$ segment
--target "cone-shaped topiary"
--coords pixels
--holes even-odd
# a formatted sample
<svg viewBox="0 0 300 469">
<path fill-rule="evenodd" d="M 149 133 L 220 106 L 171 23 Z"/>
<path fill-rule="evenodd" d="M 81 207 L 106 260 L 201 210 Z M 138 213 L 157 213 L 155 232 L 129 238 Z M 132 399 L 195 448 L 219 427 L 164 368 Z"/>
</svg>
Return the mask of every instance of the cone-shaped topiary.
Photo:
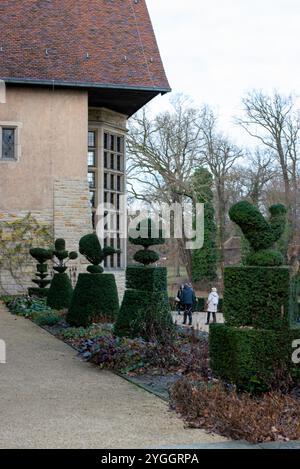
<svg viewBox="0 0 300 469">
<path fill-rule="evenodd" d="M 119 305 L 118 294 L 114 274 L 103 274 L 103 268 L 99 265 L 107 257 L 120 252 L 112 247 L 106 247 L 102 248 L 97 235 L 93 233 L 85 236 L 80 239 L 79 246 L 79 251 L 92 264 L 87 267 L 88 273 L 79 274 L 77 284 L 74 291 L 67 317 L 67 321 L 72 325 L 85 327 L 94 322 L 105 321 L 113 322 L 119 310 Z"/>
<path fill-rule="evenodd" d="M 53 268 L 56 272 L 53 277 L 47 298 L 47 305 L 52 308 L 58 310 L 68 308 L 70 304 L 73 292 L 72 284 L 68 275 L 66 272 L 67 268 L 67 264 L 69 260 L 74 260 L 78 257 L 78 253 L 74 251 L 70 252 L 67 251 L 65 241 L 65 240 L 60 238 L 55 241 L 55 248 L 53 252 L 53 262 L 56 264 Z"/>
<path fill-rule="evenodd" d="M 156 339 L 160 341 L 164 341 L 171 338 L 173 334 L 174 328 L 170 312 L 167 290 L 167 270 L 163 267 L 152 267 L 151 264 L 159 260 L 159 255 L 154 251 L 147 249 L 151 246 L 159 244 L 163 244 L 165 240 L 161 232 L 156 229 L 151 219 L 147 219 L 138 224 L 138 231 L 135 236 L 130 235 L 129 239 L 132 244 L 144 246 L 144 250 L 139 250 L 133 258 L 143 266 L 128 266 L 126 272 L 126 283 L 127 289 L 124 296 L 122 304 L 114 329 L 115 334 L 119 336 L 127 336 L 132 338 L 141 337 L 147 340 Z"/>
<path fill-rule="evenodd" d="M 246 258 L 246 265 L 274 266 L 279 266 L 283 264 L 283 258 L 279 251 L 270 249 L 281 237 L 284 231 L 286 222 L 286 207 L 280 204 L 269 207 L 270 217 L 268 221 L 266 220 L 257 207 L 246 201 L 242 201 L 232 206 L 229 212 L 230 219 L 239 226 L 250 245 L 251 251 Z"/>
<path fill-rule="evenodd" d="M 29 250 L 30 254 L 38 263 L 36 266 L 37 270 L 36 277 L 38 278 L 32 280 L 38 287 L 33 288 L 29 288 L 28 291 L 29 295 L 32 296 L 47 297 L 49 291 L 46 287 L 51 283 L 51 280 L 47 278 L 48 276 L 48 267 L 47 262 L 51 259 L 53 255 L 53 251 L 48 249 L 40 248 L 33 248 Z"/>
</svg>

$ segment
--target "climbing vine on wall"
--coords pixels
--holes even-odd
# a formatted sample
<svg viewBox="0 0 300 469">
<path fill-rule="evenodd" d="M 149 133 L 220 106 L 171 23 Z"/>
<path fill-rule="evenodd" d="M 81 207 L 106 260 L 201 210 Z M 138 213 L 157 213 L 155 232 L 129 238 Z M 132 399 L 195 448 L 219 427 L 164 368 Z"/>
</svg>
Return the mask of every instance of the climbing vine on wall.
<svg viewBox="0 0 300 469">
<path fill-rule="evenodd" d="M 52 227 L 48 224 L 40 222 L 30 213 L 21 218 L 17 218 L 12 216 L 7 217 L 10 220 L 0 221 L 0 271 L 8 271 L 16 284 L 22 287 L 24 283 L 25 269 L 32 262 L 29 253 L 29 249 L 34 246 L 48 247 L 53 244 L 53 240 Z M 0 276 L 0 292 L 7 293 L 2 283 L 1 274 Z"/>
</svg>

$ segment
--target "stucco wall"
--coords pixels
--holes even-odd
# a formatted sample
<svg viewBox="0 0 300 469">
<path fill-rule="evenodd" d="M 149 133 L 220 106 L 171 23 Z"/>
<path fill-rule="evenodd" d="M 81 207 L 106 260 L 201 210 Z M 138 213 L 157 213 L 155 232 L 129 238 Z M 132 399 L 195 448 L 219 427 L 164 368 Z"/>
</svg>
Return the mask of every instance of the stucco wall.
<svg viewBox="0 0 300 469">
<path fill-rule="evenodd" d="M 21 123 L 20 134 L 20 159 L 15 162 L 0 162 L 0 208 L 8 212 L 19 210 L 37 210 L 53 208 L 53 180 L 62 178 L 86 180 L 87 166 L 88 99 L 85 91 L 14 88 L 8 88 L 6 94 L 6 104 L 0 104 L 0 121 Z"/>
</svg>

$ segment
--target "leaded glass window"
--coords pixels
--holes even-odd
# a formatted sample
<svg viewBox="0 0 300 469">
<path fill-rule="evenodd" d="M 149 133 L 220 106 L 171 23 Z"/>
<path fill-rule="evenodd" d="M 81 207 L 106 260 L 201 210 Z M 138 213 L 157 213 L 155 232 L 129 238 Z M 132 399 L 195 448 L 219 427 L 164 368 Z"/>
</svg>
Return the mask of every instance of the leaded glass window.
<svg viewBox="0 0 300 469">
<path fill-rule="evenodd" d="M 14 128 L 2 128 L 2 150 L 1 155 L 2 159 L 11 160 L 17 159 L 16 158 L 15 145 L 15 137 L 16 129 Z"/>
</svg>

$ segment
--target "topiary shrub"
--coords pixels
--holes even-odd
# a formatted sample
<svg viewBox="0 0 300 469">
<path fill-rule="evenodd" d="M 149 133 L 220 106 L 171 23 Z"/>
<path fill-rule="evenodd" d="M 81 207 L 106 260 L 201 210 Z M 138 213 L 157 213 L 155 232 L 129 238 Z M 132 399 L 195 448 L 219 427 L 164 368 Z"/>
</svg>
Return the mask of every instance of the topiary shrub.
<svg viewBox="0 0 300 469">
<path fill-rule="evenodd" d="M 48 267 L 47 262 L 51 259 L 53 255 L 53 251 L 48 249 L 40 248 L 32 248 L 29 252 L 32 257 L 39 263 L 36 265 L 37 273 L 35 274 L 37 278 L 32 280 L 38 287 L 28 289 L 29 296 L 47 297 L 49 291 L 46 287 L 52 282 L 48 277 Z"/>
<path fill-rule="evenodd" d="M 192 186 L 196 202 L 204 204 L 204 241 L 201 249 L 194 249 L 192 252 L 192 278 L 193 282 L 209 282 L 214 281 L 217 277 L 217 259 L 216 236 L 217 232 L 215 220 L 213 185 L 213 175 L 205 168 L 200 168 L 195 171 L 192 180 Z"/>
<path fill-rule="evenodd" d="M 257 208 L 246 202 L 240 202 L 232 207 L 230 211 L 230 218 L 240 226 L 250 246 L 251 252 L 247 256 L 247 266 L 226 267 L 224 273 L 224 292 L 223 311 L 225 319 L 225 325 L 215 325 L 211 327 L 209 337 L 211 357 L 211 365 L 213 372 L 223 379 L 237 385 L 240 389 L 255 393 L 278 387 L 279 383 L 288 385 L 292 368 L 291 363 L 291 328 L 296 313 L 297 295 L 297 282 L 291 279 L 291 271 L 289 267 L 282 267 L 282 258 L 280 252 L 272 250 L 273 244 L 278 241 L 284 230 L 286 213 L 285 207 L 281 205 L 275 205 L 270 208 L 270 220 L 266 221 Z"/>
<path fill-rule="evenodd" d="M 121 252 L 111 247 L 102 248 L 96 234 L 92 234 L 82 237 L 79 243 L 79 251 L 92 265 L 87 267 L 88 273 L 83 273 L 79 274 L 77 282 L 67 316 L 67 321 L 72 325 L 78 327 L 82 326 L 86 327 L 93 323 L 102 321 L 113 322 L 119 310 L 119 306 L 118 293 L 114 275 L 102 273 L 103 269 L 99 264 L 108 256 Z"/>
<path fill-rule="evenodd" d="M 283 257 L 279 251 L 275 251 L 270 248 L 280 239 L 284 231 L 286 223 L 286 207 L 280 204 L 269 207 L 270 216 L 269 221 L 265 219 L 257 207 L 246 201 L 241 201 L 230 208 L 229 213 L 230 219 L 240 227 L 245 237 L 249 243 L 251 251 L 246 257 L 246 265 L 278 266 L 283 264 Z"/>
<path fill-rule="evenodd" d="M 60 238 L 55 241 L 55 248 L 53 252 L 53 259 L 52 259 L 55 264 L 53 268 L 56 272 L 53 277 L 47 298 L 47 305 L 51 308 L 59 310 L 64 309 L 69 307 L 72 298 L 73 290 L 71 282 L 69 277 L 66 272 L 67 268 L 67 264 L 69 260 L 74 260 L 78 258 L 78 253 L 74 251 L 70 252 L 66 250 L 65 240 Z"/>
<path fill-rule="evenodd" d="M 226 267 L 224 273 L 224 289 L 223 312 L 226 323 L 231 326 L 248 326 L 265 329 L 287 329 L 290 325 L 291 320 L 290 315 L 290 307 L 292 306 L 290 300 L 290 267 L 284 267 L 275 268 L 265 267 L 251 267 L 233 266 L 231 267 Z"/>
<path fill-rule="evenodd" d="M 140 245 L 145 248 L 137 252 L 134 259 L 140 262 L 142 266 L 135 265 L 126 267 L 126 287 L 127 287 L 116 323 L 114 327 L 114 331 L 117 336 L 126 336 L 132 338 L 141 337 L 147 340 L 156 339 L 162 341 L 171 337 L 174 326 L 170 312 L 170 308 L 167 290 L 167 272 L 166 268 L 160 267 L 153 267 L 150 265 L 159 259 L 159 255 L 148 247 L 166 242 L 160 230 L 157 230 L 151 219 L 146 219 L 139 224 L 138 228 L 139 230 L 136 236 L 129 236 L 129 241 L 135 245 Z"/>
<path fill-rule="evenodd" d="M 241 390 L 254 393 L 267 391 L 275 378 L 276 371 L 280 370 L 288 375 L 288 371 L 287 363 L 291 356 L 288 349 L 288 332 L 265 329 L 242 328 L 234 327 L 223 324 L 215 324 L 210 329 L 209 346 L 211 359 L 210 364 L 214 372 L 221 378 L 236 385 Z"/>
</svg>

